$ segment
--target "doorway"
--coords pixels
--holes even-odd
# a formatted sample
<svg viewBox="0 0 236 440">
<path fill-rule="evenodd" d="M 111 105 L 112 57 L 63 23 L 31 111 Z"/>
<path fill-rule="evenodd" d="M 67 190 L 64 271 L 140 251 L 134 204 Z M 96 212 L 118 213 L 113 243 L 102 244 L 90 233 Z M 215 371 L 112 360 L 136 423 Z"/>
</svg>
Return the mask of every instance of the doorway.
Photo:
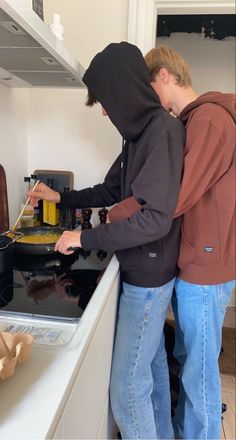
<svg viewBox="0 0 236 440">
<path fill-rule="evenodd" d="M 186 14 L 184 15 L 158 15 L 157 19 L 156 38 L 155 44 L 168 46 L 180 53 L 189 64 L 193 83 L 193 87 L 198 94 L 204 93 L 210 90 L 218 90 L 224 92 L 235 92 L 235 34 L 235 15 L 231 14 L 226 15 L 218 14 Z"/>
</svg>

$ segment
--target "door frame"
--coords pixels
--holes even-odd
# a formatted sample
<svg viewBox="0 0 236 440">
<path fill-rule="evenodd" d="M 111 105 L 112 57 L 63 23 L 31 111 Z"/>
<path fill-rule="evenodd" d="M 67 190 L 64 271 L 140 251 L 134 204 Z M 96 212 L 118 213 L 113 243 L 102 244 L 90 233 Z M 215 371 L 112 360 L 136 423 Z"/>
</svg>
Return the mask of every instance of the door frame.
<svg viewBox="0 0 236 440">
<path fill-rule="evenodd" d="M 235 14 L 235 1 L 205 0 L 200 0 L 196 1 L 192 0 L 181 0 L 183 1 L 175 0 L 170 1 L 168 0 L 129 0 L 128 15 L 128 25 L 127 40 L 131 43 L 137 45 L 144 54 L 155 46 L 156 34 L 157 16 L 160 15 L 212 14 Z"/>
</svg>

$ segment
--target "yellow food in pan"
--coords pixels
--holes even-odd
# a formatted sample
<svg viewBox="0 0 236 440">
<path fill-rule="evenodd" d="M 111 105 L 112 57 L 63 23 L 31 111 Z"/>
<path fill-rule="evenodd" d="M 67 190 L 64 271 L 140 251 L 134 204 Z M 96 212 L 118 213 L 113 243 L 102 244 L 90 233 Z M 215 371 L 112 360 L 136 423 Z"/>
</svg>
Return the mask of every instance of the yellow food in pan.
<svg viewBox="0 0 236 440">
<path fill-rule="evenodd" d="M 16 241 L 19 243 L 38 244 L 56 243 L 58 240 L 60 236 L 60 234 L 56 233 L 50 233 L 40 235 L 42 234 L 25 235 L 18 240 Z"/>
<path fill-rule="evenodd" d="M 52 233 L 36 234 L 37 233 L 30 235 L 23 235 L 19 240 L 18 238 L 17 243 L 28 244 L 43 244 L 56 243 L 61 235 L 60 233 Z M 12 234 L 8 234 L 9 237 Z"/>
</svg>

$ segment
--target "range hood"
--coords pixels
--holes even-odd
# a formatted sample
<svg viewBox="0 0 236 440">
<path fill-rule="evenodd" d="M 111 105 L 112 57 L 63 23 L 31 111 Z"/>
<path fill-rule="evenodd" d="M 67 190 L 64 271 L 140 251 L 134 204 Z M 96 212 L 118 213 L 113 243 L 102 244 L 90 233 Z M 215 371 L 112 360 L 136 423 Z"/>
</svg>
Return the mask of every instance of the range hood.
<svg viewBox="0 0 236 440">
<path fill-rule="evenodd" d="M 11 87 L 41 87 L 84 88 L 85 86 L 82 81 L 82 77 L 84 73 L 84 69 L 55 36 L 33 10 L 25 0 L 0 0 L 0 82 Z"/>
</svg>

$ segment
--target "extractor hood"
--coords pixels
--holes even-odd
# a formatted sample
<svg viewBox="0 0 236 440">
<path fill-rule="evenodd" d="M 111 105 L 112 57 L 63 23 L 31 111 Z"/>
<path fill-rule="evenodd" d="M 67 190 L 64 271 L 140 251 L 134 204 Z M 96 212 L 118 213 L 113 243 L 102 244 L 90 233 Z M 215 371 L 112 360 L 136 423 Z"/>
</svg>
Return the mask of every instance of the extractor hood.
<svg viewBox="0 0 236 440">
<path fill-rule="evenodd" d="M 55 36 L 33 10 L 25 0 L 0 0 L 0 82 L 11 87 L 58 87 L 81 88 L 85 87 L 82 81 L 82 77 L 84 73 L 84 69 Z"/>
</svg>

